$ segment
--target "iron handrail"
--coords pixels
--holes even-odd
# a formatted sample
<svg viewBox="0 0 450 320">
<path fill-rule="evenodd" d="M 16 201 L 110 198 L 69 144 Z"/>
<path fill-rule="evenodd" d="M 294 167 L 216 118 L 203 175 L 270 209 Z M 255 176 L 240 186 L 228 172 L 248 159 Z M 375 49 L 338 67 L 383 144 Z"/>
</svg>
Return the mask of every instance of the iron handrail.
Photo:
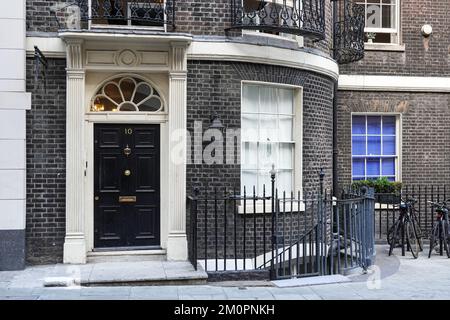
<svg viewBox="0 0 450 320">
<path fill-rule="evenodd" d="M 316 224 L 316 225 L 312 227 L 296 241 L 289 246 L 285 247 L 285 249 L 281 252 L 277 254 L 277 257 L 282 257 L 285 252 L 289 250 L 296 245 L 305 240 L 305 238 L 311 235 L 315 230 L 317 233 L 317 229 L 319 225 L 320 224 Z M 264 268 L 267 264 L 272 262 L 272 259 L 270 259 L 257 268 L 260 269 Z M 278 248 L 275 249 L 278 250 Z"/>
</svg>

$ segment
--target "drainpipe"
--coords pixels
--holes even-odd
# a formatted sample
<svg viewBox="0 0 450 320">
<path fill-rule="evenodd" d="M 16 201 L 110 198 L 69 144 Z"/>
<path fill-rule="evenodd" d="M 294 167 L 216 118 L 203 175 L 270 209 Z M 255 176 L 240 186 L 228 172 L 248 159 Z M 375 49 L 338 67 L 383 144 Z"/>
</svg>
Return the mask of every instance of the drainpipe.
<svg viewBox="0 0 450 320">
<path fill-rule="evenodd" d="M 337 142 L 337 101 L 338 83 L 337 79 L 334 83 L 333 106 L 333 160 L 332 158 L 333 164 L 333 171 L 332 169 L 333 179 L 332 185 L 333 191 L 333 195 L 337 196 L 338 181 L 337 168 L 337 157 L 338 153 Z M 333 3 L 333 57 L 335 61 L 337 58 L 336 50 L 337 46 L 335 32 L 335 27 L 337 22 L 338 16 L 338 1 L 334 0 Z"/>
<path fill-rule="evenodd" d="M 338 181 L 337 162 L 338 158 L 337 137 L 337 99 L 338 87 L 338 83 L 336 80 L 334 86 L 333 107 L 333 196 L 337 196 Z"/>
</svg>

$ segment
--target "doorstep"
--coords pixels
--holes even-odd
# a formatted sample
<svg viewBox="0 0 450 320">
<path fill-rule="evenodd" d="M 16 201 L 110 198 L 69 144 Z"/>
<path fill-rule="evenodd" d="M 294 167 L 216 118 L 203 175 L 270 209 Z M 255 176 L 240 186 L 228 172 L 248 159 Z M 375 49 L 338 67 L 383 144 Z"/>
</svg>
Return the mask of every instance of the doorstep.
<svg viewBox="0 0 450 320">
<path fill-rule="evenodd" d="M 87 262 L 90 263 L 113 262 L 128 262 L 151 261 L 166 261 L 166 250 L 162 249 L 157 250 L 138 250 L 116 251 L 105 251 L 87 252 Z"/>
<path fill-rule="evenodd" d="M 85 265 L 60 265 L 44 278 L 43 286 L 50 287 L 93 286 L 130 286 L 173 285 L 189 285 L 206 284 L 208 275 L 199 265 L 197 270 L 194 269 L 190 262 L 184 261 L 177 262 L 167 261 L 127 261 L 123 262 L 109 262 L 89 263 Z"/>
</svg>

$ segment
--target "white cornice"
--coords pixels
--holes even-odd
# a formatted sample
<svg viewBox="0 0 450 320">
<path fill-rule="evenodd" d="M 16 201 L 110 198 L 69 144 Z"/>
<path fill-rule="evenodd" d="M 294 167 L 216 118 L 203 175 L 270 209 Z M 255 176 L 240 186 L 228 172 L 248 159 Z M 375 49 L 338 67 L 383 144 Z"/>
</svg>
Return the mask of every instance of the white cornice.
<svg viewBox="0 0 450 320">
<path fill-rule="evenodd" d="M 85 31 L 87 32 L 79 32 L 63 31 L 58 34 L 63 40 L 70 39 L 81 39 L 85 41 L 112 41 L 129 42 L 150 41 L 153 43 L 170 43 L 174 42 L 178 44 L 185 43 L 183 44 L 188 45 L 192 40 L 192 36 L 181 34 L 170 34 L 166 33 L 156 34 L 134 33 L 124 33 L 102 32 L 97 31 L 93 32 Z"/>
<path fill-rule="evenodd" d="M 450 77 L 425 77 L 403 76 L 354 75 L 340 75 L 339 80 L 339 90 L 364 91 L 412 92 L 444 92 L 442 93 L 450 92 Z"/>
<path fill-rule="evenodd" d="M 333 60 L 316 54 L 303 51 L 251 44 L 228 42 L 230 41 L 197 41 L 193 40 L 190 45 L 187 52 L 189 60 L 203 60 L 230 61 L 258 63 L 283 66 L 312 71 L 326 75 L 336 80 L 338 76 L 339 69 L 337 63 Z M 66 46 L 63 40 L 57 37 L 44 38 L 38 37 L 27 37 L 27 53 L 30 57 L 34 52 L 34 45 L 37 45 L 42 52 L 49 58 L 66 58 Z M 87 40 L 93 40 L 98 34 L 92 34 L 65 33 L 64 38 L 81 38 Z M 190 38 L 182 36 L 178 38 L 174 37 L 166 37 L 165 41 L 172 43 L 188 43 Z M 162 38 L 148 38 L 152 36 L 136 35 L 125 35 L 124 39 L 135 40 L 144 37 L 148 40 L 152 39 L 162 41 Z M 118 35 L 107 35 L 102 40 L 110 40 L 117 39 Z"/>
<path fill-rule="evenodd" d="M 322 56 L 304 51 L 265 46 L 250 44 L 221 41 L 193 41 L 188 49 L 188 59 L 193 60 L 207 60 L 232 61 L 256 63 L 284 66 L 299 69 L 312 71 L 326 75 L 336 80 L 338 79 L 339 69 L 337 63 L 333 60 Z"/>
</svg>

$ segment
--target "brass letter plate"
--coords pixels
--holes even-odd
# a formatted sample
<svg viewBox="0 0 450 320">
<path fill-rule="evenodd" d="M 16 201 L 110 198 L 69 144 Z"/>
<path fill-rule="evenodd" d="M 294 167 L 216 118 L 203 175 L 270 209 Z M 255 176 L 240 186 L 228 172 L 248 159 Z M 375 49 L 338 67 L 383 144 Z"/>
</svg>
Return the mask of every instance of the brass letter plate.
<svg viewBox="0 0 450 320">
<path fill-rule="evenodd" d="M 135 203 L 137 201 L 137 197 L 135 196 L 120 196 L 119 199 L 119 203 Z"/>
</svg>

